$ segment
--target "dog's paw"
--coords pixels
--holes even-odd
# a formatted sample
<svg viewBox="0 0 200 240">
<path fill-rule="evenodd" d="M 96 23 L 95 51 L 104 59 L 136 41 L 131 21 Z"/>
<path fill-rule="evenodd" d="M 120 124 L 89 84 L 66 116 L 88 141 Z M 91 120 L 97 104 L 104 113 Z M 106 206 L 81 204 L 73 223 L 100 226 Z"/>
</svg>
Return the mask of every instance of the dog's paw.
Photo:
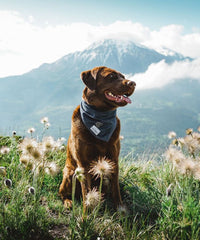
<svg viewBox="0 0 200 240">
<path fill-rule="evenodd" d="M 66 199 L 65 198 L 64 203 L 65 208 L 70 209 L 72 208 L 72 200 Z"/>
</svg>

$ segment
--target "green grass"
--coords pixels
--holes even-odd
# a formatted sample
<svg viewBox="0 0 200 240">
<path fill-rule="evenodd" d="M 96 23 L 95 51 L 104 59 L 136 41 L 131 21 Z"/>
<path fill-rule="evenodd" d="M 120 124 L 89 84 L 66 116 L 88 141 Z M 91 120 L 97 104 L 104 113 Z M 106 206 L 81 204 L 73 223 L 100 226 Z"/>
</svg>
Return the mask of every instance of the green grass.
<svg viewBox="0 0 200 240">
<path fill-rule="evenodd" d="M 84 240 L 88 239 L 125 239 L 129 240 L 144 239 L 166 239 L 195 240 L 200 239 L 200 181 L 191 174 L 184 174 L 175 169 L 172 162 L 166 160 L 165 157 L 161 157 L 159 162 L 152 157 L 147 160 L 141 159 L 120 159 L 120 188 L 124 204 L 128 210 L 126 213 L 115 211 L 112 207 L 112 203 L 109 199 L 104 201 L 100 209 L 98 207 L 83 214 L 83 207 L 81 201 L 75 201 L 73 211 L 65 209 L 58 194 L 59 186 L 62 180 L 62 171 L 53 176 L 46 174 L 43 170 L 37 175 L 31 170 L 20 163 L 20 152 L 18 148 L 19 139 L 15 137 L 9 138 L 2 137 L 0 140 L 0 146 L 9 146 L 11 151 L 7 154 L 0 154 L 0 166 L 5 166 L 7 172 L 0 175 L 0 239 L 7 240 L 50 239 L 80 239 Z M 47 161 L 55 160 L 62 170 L 65 165 L 66 153 L 62 151 L 56 151 Z M 8 187 L 3 183 L 7 179 L 12 180 L 12 186 Z M 34 187 L 35 193 L 31 194 L 28 190 L 30 187 Z M 166 194 L 167 187 L 170 186 L 171 194 Z M 194 160 L 199 162 L 199 152 Z"/>
</svg>

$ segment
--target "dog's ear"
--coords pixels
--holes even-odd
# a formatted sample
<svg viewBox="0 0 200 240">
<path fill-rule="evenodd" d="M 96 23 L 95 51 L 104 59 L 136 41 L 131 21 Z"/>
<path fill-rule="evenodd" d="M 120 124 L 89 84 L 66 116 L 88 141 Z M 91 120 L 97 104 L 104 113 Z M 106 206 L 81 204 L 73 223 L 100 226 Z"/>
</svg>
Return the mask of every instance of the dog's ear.
<svg viewBox="0 0 200 240">
<path fill-rule="evenodd" d="M 85 71 L 81 73 L 81 78 L 85 85 L 91 90 L 95 90 L 96 86 L 96 82 L 97 74 L 99 70 L 99 67 L 95 67 L 97 68 L 93 68 L 92 70 Z"/>
</svg>

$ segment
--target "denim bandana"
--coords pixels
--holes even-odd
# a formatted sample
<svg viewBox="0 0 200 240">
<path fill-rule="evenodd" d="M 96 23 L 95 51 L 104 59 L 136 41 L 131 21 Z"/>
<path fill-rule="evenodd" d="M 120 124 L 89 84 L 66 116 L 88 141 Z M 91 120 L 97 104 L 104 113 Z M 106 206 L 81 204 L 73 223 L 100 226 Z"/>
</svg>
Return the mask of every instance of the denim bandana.
<svg viewBox="0 0 200 240">
<path fill-rule="evenodd" d="M 80 108 L 81 119 L 86 127 L 91 133 L 92 135 L 101 140 L 107 142 L 109 141 L 116 127 L 117 123 L 116 114 L 116 110 L 108 111 L 100 111 L 95 108 L 95 107 L 88 104 L 84 101 L 81 101 Z"/>
</svg>

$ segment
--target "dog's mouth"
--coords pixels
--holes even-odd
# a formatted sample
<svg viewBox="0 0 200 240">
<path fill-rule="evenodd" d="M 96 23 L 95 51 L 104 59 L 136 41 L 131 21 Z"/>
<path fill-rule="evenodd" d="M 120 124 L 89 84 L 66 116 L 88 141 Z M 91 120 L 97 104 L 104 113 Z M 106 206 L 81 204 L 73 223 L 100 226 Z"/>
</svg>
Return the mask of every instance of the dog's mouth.
<svg viewBox="0 0 200 240">
<path fill-rule="evenodd" d="M 131 103 L 131 99 L 129 98 L 127 94 L 120 95 L 116 95 L 109 91 L 106 91 L 105 94 L 106 98 L 109 100 L 119 103 L 129 103 L 129 104 Z"/>
</svg>

